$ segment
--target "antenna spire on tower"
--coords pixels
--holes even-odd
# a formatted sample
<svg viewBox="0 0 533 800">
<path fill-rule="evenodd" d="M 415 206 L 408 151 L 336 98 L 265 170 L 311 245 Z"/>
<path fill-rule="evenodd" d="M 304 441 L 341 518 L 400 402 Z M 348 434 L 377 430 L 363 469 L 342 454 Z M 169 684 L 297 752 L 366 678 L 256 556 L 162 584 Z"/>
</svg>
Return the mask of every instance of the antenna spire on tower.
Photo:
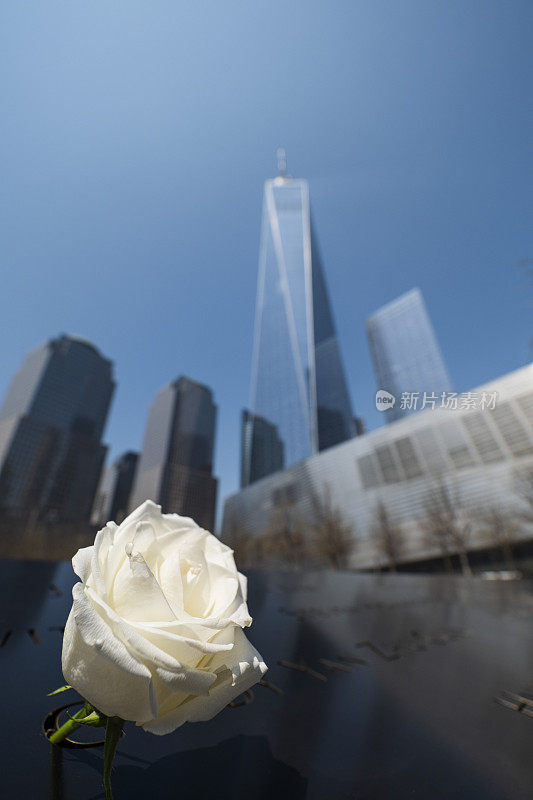
<svg viewBox="0 0 533 800">
<path fill-rule="evenodd" d="M 277 158 L 278 172 L 280 177 L 286 177 L 287 173 L 286 152 L 283 147 L 278 147 L 277 152 Z"/>
</svg>

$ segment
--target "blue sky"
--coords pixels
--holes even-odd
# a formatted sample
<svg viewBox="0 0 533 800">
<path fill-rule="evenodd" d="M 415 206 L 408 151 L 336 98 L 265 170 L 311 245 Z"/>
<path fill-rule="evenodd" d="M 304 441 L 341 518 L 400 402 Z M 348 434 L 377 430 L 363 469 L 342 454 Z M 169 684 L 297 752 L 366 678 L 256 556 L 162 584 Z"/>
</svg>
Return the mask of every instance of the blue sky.
<svg viewBox="0 0 533 800">
<path fill-rule="evenodd" d="M 289 172 L 309 180 L 314 217 L 354 406 L 372 429 L 382 422 L 374 406 L 375 385 L 364 330 L 365 317 L 413 285 L 421 287 L 456 389 L 463 392 L 532 360 L 531 299 L 532 243 L 533 3 L 529 0 L 347 0 L 343 2 L 230 2 L 25 2 L 6 0 L 0 6 L 1 207 L 0 395 L 29 348 L 63 331 L 85 335 L 115 362 L 118 385 L 105 435 L 113 456 L 141 445 L 148 408 L 157 389 L 183 372 L 212 386 L 219 409 L 216 460 L 222 498 L 238 486 L 240 410 L 248 400 L 263 180 L 275 174 L 275 150 L 281 144 L 287 149 Z"/>
</svg>

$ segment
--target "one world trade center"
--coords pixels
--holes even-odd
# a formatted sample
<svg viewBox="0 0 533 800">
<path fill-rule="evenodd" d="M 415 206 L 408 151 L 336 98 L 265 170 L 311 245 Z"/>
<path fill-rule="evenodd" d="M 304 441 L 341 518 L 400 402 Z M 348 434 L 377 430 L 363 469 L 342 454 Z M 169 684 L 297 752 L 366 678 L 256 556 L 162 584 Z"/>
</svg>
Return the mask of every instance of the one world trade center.
<svg viewBox="0 0 533 800">
<path fill-rule="evenodd" d="M 267 475 L 305 459 L 318 452 L 355 436 L 355 425 L 330 304 L 311 221 L 308 182 L 286 175 L 284 154 L 281 150 L 279 157 L 279 176 L 265 182 L 264 191 L 251 386 L 251 408 L 242 415 L 241 484 L 245 486 Z"/>
</svg>

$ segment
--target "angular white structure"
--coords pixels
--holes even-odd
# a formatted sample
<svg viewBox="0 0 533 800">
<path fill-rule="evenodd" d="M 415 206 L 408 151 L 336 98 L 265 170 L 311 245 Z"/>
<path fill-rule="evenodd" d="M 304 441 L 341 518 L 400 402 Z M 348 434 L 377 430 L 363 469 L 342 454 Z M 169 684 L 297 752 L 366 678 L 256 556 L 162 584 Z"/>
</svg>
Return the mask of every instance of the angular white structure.
<svg viewBox="0 0 533 800">
<path fill-rule="evenodd" d="M 427 535 L 420 523 L 436 493 L 443 489 L 456 505 L 459 514 L 479 516 L 493 509 L 503 512 L 522 509 L 527 517 L 531 510 L 520 493 L 520 482 L 526 480 L 530 493 L 533 488 L 533 368 L 531 364 L 464 395 L 457 409 L 441 408 L 423 411 L 319 453 L 292 467 L 262 479 L 226 499 L 222 532 L 222 538 L 237 524 L 254 536 L 265 532 L 280 503 L 291 506 L 298 518 L 312 525 L 316 501 L 329 496 L 332 506 L 340 510 L 352 529 L 354 538 L 352 566 L 359 568 L 379 567 L 387 562 L 375 533 L 376 507 L 381 502 L 402 528 L 398 562 L 413 562 L 440 557 L 439 548 Z M 482 527 L 473 526 L 468 531 L 467 544 L 470 549 L 493 547 Z M 533 540 L 533 525 L 525 523 L 510 525 L 510 534 L 515 541 Z"/>
</svg>

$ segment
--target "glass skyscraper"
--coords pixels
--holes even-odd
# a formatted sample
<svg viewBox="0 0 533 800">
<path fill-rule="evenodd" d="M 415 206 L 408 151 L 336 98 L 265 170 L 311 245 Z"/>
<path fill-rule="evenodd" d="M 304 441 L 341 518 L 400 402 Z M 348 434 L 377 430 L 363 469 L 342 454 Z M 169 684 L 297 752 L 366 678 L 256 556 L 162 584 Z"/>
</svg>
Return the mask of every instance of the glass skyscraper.
<svg viewBox="0 0 533 800">
<path fill-rule="evenodd" d="M 148 499 L 160 504 L 164 513 L 174 512 L 191 517 L 201 526 L 209 530 L 214 530 L 217 484 L 217 480 L 212 474 L 217 409 L 210 389 L 186 377 L 182 376 L 159 391 L 156 395 L 150 410 L 130 504 L 130 511 Z"/>
<path fill-rule="evenodd" d="M 137 452 L 127 451 L 103 470 L 96 495 L 91 517 L 91 523 L 104 526 L 109 520 L 120 524 L 127 515 L 134 480 L 139 456 Z"/>
<path fill-rule="evenodd" d="M 277 178 L 265 181 L 252 371 L 251 406 L 243 430 L 241 481 L 243 486 L 279 469 L 294 464 L 319 451 L 355 436 L 355 426 L 330 305 L 311 220 L 308 182 L 281 174 Z M 270 454 L 266 458 L 256 445 L 269 430 Z"/>
<path fill-rule="evenodd" d="M 413 413 L 420 408 L 424 395 L 434 394 L 438 396 L 452 391 L 452 385 L 420 290 L 415 288 L 379 309 L 366 322 L 366 329 L 378 387 L 393 395 L 396 399 L 394 406 L 384 411 L 386 421 L 391 422 Z M 402 408 L 402 393 L 417 395 L 418 403 Z"/>
<path fill-rule="evenodd" d="M 245 467 L 249 470 L 248 474 L 241 473 L 241 485 L 244 486 L 254 482 L 264 476 L 283 469 L 284 461 L 284 454 L 283 443 L 278 435 L 277 428 L 269 423 L 260 416 L 251 414 L 248 410 L 243 410 L 241 422 L 241 472 Z M 249 457 L 249 464 L 246 462 Z"/>
<path fill-rule="evenodd" d="M 53 521 L 88 520 L 106 450 L 101 439 L 115 385 L 112 376 L 112 363 L 101 355 L 91 343 L 78 337 L 63 335 L 58 338 L 40 346 L 30 353 L 13 380 L 0 412 L 0 509 L 3 514 L 20 517 L 30 516 Z"/>
</svg>

